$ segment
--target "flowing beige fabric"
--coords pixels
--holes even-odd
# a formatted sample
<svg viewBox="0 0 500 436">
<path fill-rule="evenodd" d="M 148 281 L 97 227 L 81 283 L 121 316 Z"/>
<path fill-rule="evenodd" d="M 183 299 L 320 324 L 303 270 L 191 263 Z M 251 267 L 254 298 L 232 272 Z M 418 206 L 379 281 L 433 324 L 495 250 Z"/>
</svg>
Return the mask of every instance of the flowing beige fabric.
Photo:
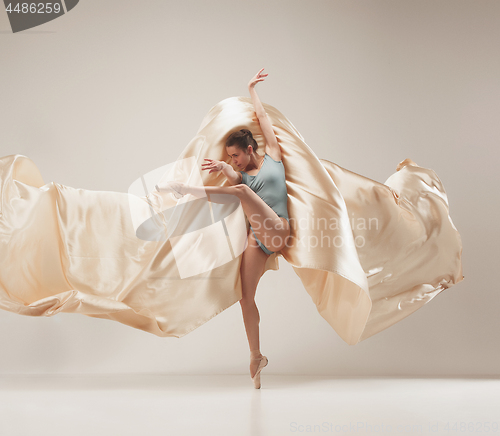
<svg viewBox="0 0 500 436">
<path fill-rule="evenodd" d="M 174 163 L 165 163 L 133 183 L 128 193 L 77 189 L 52 182 L 45 184 L 36 165 L 26 156 L 13 155 L 0 158 L 0 308 L 23 315 L 52 316 L 62 311 L 114 320 L 159 336 L 182 337 L 241 299 L 240 263 L 246 242 L 248 223 L 235 196 L 214 199 L 185 196 L 178 200 L 170 194 L 158 194 L 152 187 L 161 180 L 176 180 L 195 185 L 228 185 L 223 174 L 200 171 L 205 158 L 228 160 L 224 144 L 229 133 L 244 127 L 252 131 L 263 154 L 265 144 L 250 98 L 232 97 L 219 102 L 206 115 L 197 134 Z M 290 121 L 274 107 L 264 104 L 281 147 L 288 192 L 288 209 L 292 231 L 288 246 L 268 258 L 265 269 L 277 270 L 279 255 L 291 264 L 321 315 L 346 343 L 353 345 L 389 327 L 417 310 L 445 289 L 463 280 L 461 261 L 462 246 L 460 236 L 450 218 L 446 193 L 437 175 L 407 159 L 399 164 L 399 169 L 382 184 L 317 158 Z"/>
</svg>

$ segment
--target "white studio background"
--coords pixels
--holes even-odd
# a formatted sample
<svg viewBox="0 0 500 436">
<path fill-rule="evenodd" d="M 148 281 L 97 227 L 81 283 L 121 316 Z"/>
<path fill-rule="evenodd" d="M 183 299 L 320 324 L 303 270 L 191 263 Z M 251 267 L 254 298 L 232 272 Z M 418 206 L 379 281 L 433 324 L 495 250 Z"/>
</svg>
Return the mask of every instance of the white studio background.
<svg viewBox="0 0 500 436">
<path fill-rule="evenodd" d="M 248 94 L 247 83 L 262 66 L 270 76 L 256 87 L 261 100 L 276 107 L 297 127 L 317 156 L 382 183 L 395 171 L 398 163 L 406 158 L 437 172 L 448 194 L 452 219 L 463 239 L 464 281 L 449 289 L 409 317 L 355 346 L 347 346 L 321 316 L 290 266 L 281 258 L 279 271 L 268 271 L 260 282 L 256 298 L 261 317 L 261 349 L 270 359 L 269 374 L 318 374 L 344 376 L 391 376 L 498 375 L 500 366 L 499 332 L 498 257 L 500 98 L 500 1 L 424 0 L 237 1 L 83 0 L 67 15 L 28 31 L 12 35 L 5 13 L 0 13 L 0 156 L 23 153 L 38 165 L 45 181 L 86 189 L 126 192 L 130 183 L 142 174 L 175 160 L 195 134 L 208 109 L 225 98 Z M 237 303 L 183 338 L 161 338 L 116 322 L 63 313 L 51 318 L 26 317 L 0 310 L 0 374 L 48 373 L 53 374 L 88 373 L 247 374 L 249 353 L 240 307 Z"/>
</svg>

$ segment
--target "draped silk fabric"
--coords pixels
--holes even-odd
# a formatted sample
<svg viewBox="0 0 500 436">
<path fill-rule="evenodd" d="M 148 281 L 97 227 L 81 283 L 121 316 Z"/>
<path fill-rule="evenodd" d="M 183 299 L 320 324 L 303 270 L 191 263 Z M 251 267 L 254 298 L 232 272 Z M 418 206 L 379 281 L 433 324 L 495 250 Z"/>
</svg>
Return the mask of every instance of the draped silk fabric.
<svg viewBox="0 0 500 436">
<path fill-rule="evenodd" d="M 223 174 L 200 171 L 204 158 L 228 161 L 224 141 L 231 132 L 243 128 L 251 129 L 259 145 L 258 153 L 263 154 L 265 143 L 251 100 L 245 97 L 232 97 L 219 102 L 205 116 L 197 134 L 166 173 L 164 167 L 134 183 L 128 193 L 78 189 L 52 182 L 45 184 L 35 163 L 22 154 L 0 157 L 0 308 L 23 315 L 52 316 L 60 312 L 77 313 L 116 321 L 159 336 L 183 337 L 241 299 L 240 265 L 246 242 L 248 222 L 238 201 L 195 198 L 189 194 L 177 200 L 170 194 L 160 194 L 152 188 L 162 174 L 170 174 L 167 178 L 194 185 L 229 186 Z M 463 280 L 461 260 L 461 238 L 450 217 L 447 196 L 436 173 L 407 159 L 398 164 L 398 170 L 382 184 L 357 174 L 316 156 L 289 120 L 274 107 L 264 104 L 280 145 L 286 177 L 291 237 L 286 247 L 268 258 L 265 270 L 278 270 L 280 256 L 292 265 L 320 314 L 347 344 L 353 345 L 391 326 L 426 304 L 442 291 Z M 133 190 L 142 184 L 143 196 Z"/>
</svg>

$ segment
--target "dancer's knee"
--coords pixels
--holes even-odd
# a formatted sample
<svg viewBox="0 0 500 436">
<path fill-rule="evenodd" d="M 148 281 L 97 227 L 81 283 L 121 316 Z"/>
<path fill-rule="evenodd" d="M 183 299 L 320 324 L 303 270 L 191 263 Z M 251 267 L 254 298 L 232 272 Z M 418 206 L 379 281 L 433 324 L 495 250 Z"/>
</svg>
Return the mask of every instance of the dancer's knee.
<svg viewBox="0 0 500 436">
<path fill-rule="evenodd" d="M 239 301 L 241 306 L 246 308 L 250 307 L 254 304 L 255 304 L 254 298 L 249 297 L 251 296 L 245 296 L 244 293 L 242 297 Z"/>
<path fill-rule="evenodd" d="M 252 191 L 250 187 L 248 185 L 244 184 L 233 185 L 234 189 L 235 187 L 236 196 L 241 199 L 247 197 L 250 191 Z"/>
<path fill-rule="evenodd" d="M 250 297 L 243 296 L 241 300 L 239 301 L 242 309 L 245 312 L 255 314 L 258 318 L 258 309 L 254 298 Z"/>
</svg>

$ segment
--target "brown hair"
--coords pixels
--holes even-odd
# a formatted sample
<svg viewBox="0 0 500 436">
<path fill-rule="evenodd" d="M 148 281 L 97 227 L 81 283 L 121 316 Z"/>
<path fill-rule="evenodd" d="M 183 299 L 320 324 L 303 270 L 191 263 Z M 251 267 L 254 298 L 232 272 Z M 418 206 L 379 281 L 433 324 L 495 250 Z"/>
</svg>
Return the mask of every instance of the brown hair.
<svg viewBox="0 0 500 436">
<path fill-rule="evenodd" d="M 227 138 L 226 143 L 226 147 L 235 146 L 240 149 L 246 151 L 249 145 L 252 146 L 253 151 L 256 152 L 257 148 L 258 148 L 258 144 L 254 138 L 250 130 L 246 129 L 241 129 L 234 132 Z"/>
</svg>

